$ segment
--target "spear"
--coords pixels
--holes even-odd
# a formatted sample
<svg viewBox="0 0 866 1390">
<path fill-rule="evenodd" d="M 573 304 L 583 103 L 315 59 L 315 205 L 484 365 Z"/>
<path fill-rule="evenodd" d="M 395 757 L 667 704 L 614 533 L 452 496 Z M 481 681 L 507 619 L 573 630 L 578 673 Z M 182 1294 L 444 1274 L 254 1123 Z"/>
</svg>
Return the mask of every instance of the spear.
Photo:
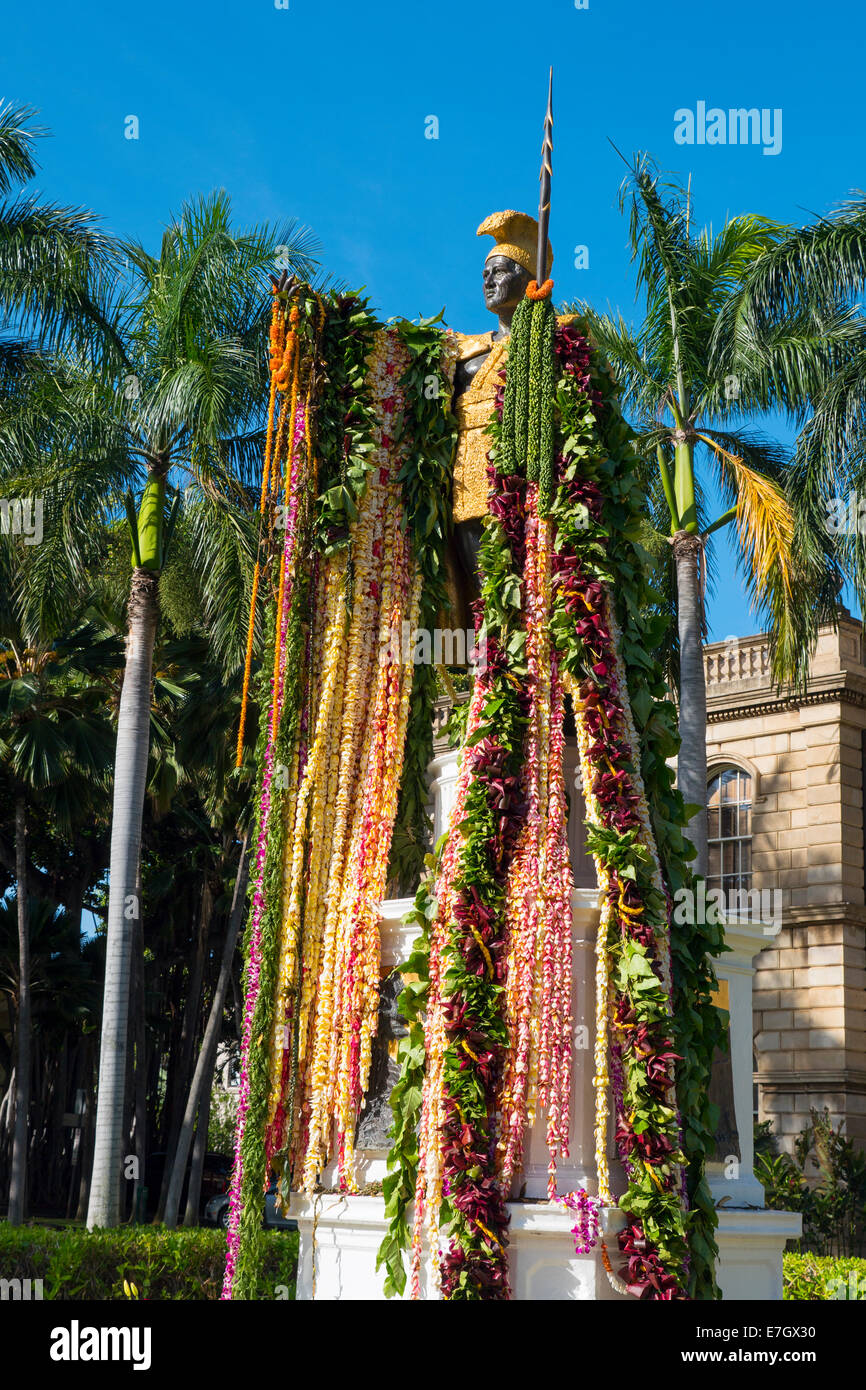
<svg viewBox="0 0 866 1390">
<path fill-rule="evenodd" d="M 550 72 L 547 110 L 545 118 L 540 177 L 540 190 L 536 268 L 536 283 L 540 287 L 547 278 L 548 233 L 551 195 L 553 137 L 552 82 L 553 71 L 551 65 Z"/>
</svg>

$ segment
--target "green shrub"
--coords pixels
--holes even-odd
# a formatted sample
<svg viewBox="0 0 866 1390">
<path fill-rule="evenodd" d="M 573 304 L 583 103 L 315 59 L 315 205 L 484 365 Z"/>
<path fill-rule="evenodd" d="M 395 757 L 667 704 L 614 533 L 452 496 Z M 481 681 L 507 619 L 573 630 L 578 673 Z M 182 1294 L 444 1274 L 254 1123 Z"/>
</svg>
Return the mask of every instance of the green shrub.
<svg viewBox="0 0 866 1390">
<path fill-rule="evenodd" d="M 754 1171 L 764 1188 L 766 1205 L 770 1208 L 800 1212 L 803 1218 L 803 1238 L 795 1245 L 801 1253 L 810 1252 L 820 1256 L 861 1257 L 866 1254 L 866 1156 L 842 1132 L 842 1124 L 834 1128 L 828 1111 L 820 1112 L 812 1109 L 809 1122 L 796 1141 L 794 1156 L 774 1153 L 768 1122 L 762 1126 L 761 1145 L 755 1152 Z"/>
<path fill-rule="evenodd" d="M 0 1278 L 42 1279 L 45 1300 L 121 1300 L 129 1296 L 124 1290 L 124 1281 L 135 1290 L 130 1295 L 144 1300 L 217 1300 L 221 1294 L 225 1258 L 225 1233 L 219 1230 L 197 1228 L 169 1231 L 159 1227 L 134 1226 L 89 1233 L 80 1228 L 53 1229 L 39 1226 L 10 1227 L 4 1222 L 0 1224 Z M 298 1232 L 262 1232 L 261 1276 L 254 1297 L 264 1300 L 294 1296 L 298 1249 Z"/>
<path fill-rule="evenodd" d="M 783 1258 L 783 1299 L 809 1301 L 839 1299 L 849 1299 L 866 1300 L 866 1259 L 856 1258 L 842 1258 L 809 1254 L 786 1253 Z"/>
</svg>

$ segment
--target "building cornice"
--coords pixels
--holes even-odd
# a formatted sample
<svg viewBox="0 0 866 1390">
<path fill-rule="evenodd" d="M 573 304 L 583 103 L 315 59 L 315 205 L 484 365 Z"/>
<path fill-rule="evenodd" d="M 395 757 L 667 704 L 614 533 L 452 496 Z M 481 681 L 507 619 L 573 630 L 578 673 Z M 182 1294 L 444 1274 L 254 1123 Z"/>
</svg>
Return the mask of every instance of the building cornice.
<svg viewBox="0 0 866 1390">
<path fill-rule="evenodd" d="M 842 1068 L 817 1071 L 797 1069 L 772 1073 L 756 1072 L 754 1076 L 764 1095 L 789 1093 L 794 1089 L 808 1092 L 845 1091 L 849 1093 L 866 1094 L 866 1071 L 852 1068 Z"/>
<path fill-rule="evenodd" d="M 841 901 L 808 906 L 788 907 L 784 909 L 784 929 L 791 929 L 813 925 L 832 925 L 838 923 L 860 927 L 866 927 L 866 906 L 848 901 Z M 772 948 L 774 939 L 768 938 L 768 947 Z"/>
<path fill-rule="evenodd" d="M 707 696 L 707 724 L 765 716 L 823 704 L 844 703 L 857 708 L 866 708 L 866 684 L 858 677 L 848 677 L 846 673 L 835 672 L 831 677 L 813 680 L 806 692 L 783 691 L 773 694 L 765 688 L 748 692 L 738 691 L 732 681 L 729 693 Z"/>
</svg>

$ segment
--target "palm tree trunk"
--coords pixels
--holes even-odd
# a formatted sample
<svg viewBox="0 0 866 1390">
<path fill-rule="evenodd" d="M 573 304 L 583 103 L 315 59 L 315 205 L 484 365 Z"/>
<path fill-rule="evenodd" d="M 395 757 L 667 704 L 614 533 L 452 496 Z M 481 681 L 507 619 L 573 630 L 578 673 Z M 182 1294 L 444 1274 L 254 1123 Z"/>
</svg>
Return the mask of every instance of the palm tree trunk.
<svg viewBox="0 0 866 1390">
<path fill-rule="evenodd" d="M 134 1149 L 138 1165 L 138 1178 L 135 1184 L 133 1200 L 133 1220 L 143 1222 L 145 1218 L 144 1206 L 147 1148 L 147 1098 L 146 1094 L 147 1074 L 143 923 L 140 917 L 134 924 L 133 943 L 133 1018 L 132 1037 L 135 1060 L 133 1075 Z"/>
<path fill-rule="evenodd" d="M 696 872 L 707 875 L 706 766 L 706 690 L 702 634 L 702 599 L 699 575 L 702 541 L 698 535 L 679 530 L 673 539 L 678 595 L 678 624 L 680 655 L 679 726 L 681 740 L 677 768 L 677 783 L 686 803 L 700 807 L 689 823 L 687 833 L 698 852 L 693 867 Z"/>
<path fill-rule="evenodd" d="M 80 1177 L 74 1216 L 77 1221 L 85 1220 L 88 1209 L 93 1152 L 95 1089 L 94 1062 L 91 1049 L 89 1049 L 88 1066 L 90 1077 L 86 1090 L 85 1108 L 82 1114 L 81 1124 L 80 1163 Z"/>
<path fill-rule="evenodd" d="M 128 612 L 128 630 L 125 671 L 118 718 L 110 860 L 110 884 L 104 993 L 94 1158 L 87 1218 L 88 1229 L 118 1225 L 120 1186 L 124 1138 L 123 1126 L 132 929 L 141 907 L 136 890 L 150 739 L 152 663 L 158 616 L 158 575 L 138 567 L 133 572 Z"/>
<path fill-rule="evenodd" d="M 200 1217 L 201 1190 L 204 1164 L 207 1151 L 207 1141 L 211 1103 L 211 1091 L 213 1074 L 211 1071 L 211 1086 L 205 1084 L 200 1102 L 192 1151 L 187 1198 L 183 1220 L 184 1227 L 194 1227 L 199 1225 Z"/>
<path fill-rule="evenodd" d="M 24 1217 L 25 1191 L 27 1172 L 28 1127 L 30 1092 L 31 1056 L 30 969 L 26 850 L 26 816 L 24 799 L 19 796 L 15 805 L 16 892 L 19 947 L 19 976 L 18 987 L 16 1069 L 16 1106 L 8 1208 L 9 1225 L 20 1225 Z"/>
<path fill-rule="evenodd" d="M 172 1076 L 171 1104 L 166 1151 L 169 1156 L 175 1152 L 182 1125 L 184 1096 L 188 1096 L 194 1069 L 195 1043 L 200 1016 L 205 960 L 215 912 L 215 896 L 210 883 L 206 876 L 200 902 L 196 949 L 184 1006 L 180 1043 Z M 156 1219 L 161 1222 L 164 1217 L 172 1168 L 168 1161 L 165 1166 Z"/>
<path fill-rule="evenodd" d="M 249 830 L 243 840 L 219 974 L 203 1039 L 192 1081 L 175 1153 L 164 1216 L 165 1226 L 171 1229 L 176 1228 L 179 1203 L 196 1114 L 212 1082 L 224 1006 L 232 969 L 233 959 L 244 908 L 248 870 Z"/>
</svg>

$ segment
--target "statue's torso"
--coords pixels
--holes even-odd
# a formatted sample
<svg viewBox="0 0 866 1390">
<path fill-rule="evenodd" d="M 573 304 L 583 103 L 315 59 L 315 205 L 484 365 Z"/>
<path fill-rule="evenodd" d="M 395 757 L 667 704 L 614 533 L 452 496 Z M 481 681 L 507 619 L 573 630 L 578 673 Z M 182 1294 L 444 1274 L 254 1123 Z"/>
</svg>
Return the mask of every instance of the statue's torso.
<svg viewBox="0 0 866 1390">
<path fill-rule="evenodd" d="M 506 363 L 508 338 L 494 341 L 492 333 L 478 335 L 456 335 L 458 342 L 458 357 L 455 372 L 455 390 L 454 409 L 459 429 L 454 467 L 453 514 L 455 523 L 475 520 L 486 515 L 488 490 L 487 457 L 490 441 L 486 431 L 493 411 L 497 390 L 502 383 L 500 374 Z"/>
</svg>

